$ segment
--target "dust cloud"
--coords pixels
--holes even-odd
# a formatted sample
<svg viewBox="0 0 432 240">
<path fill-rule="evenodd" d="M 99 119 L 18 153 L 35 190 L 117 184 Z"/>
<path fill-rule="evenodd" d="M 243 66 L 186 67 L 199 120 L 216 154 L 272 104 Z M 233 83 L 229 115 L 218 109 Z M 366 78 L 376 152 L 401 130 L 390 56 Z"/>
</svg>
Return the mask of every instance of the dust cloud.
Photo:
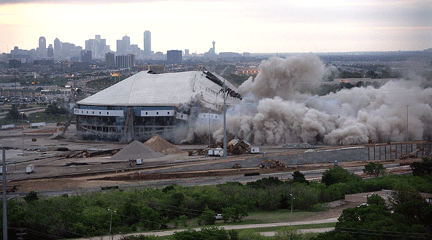
<svg viewBox="0 0 432 240">
<path fill-rule="evenodd" d="M 432 89 L 423 89 L 414 81 L 391 81 L 379 88 L 367 87 L 347 89 L 323 96 L 311 95 L 307 91 L 319 85 L 328 70 L 319 58 L 312 54 L 304 54 L 290 57 L 283 59 L 275 57 L 261 63 L 260 72 L 255 79 L 250 78 L 239 87 L 239 91 L 244 97 L 241 103 L 230 107 L 227 111 L 227 132 L 229 136 L 242 139 L 256 145 L 279 145 L 287 143 L 301 143 L 339 145 L 363 144 L 372 138 L 375 142 L 404 141 L 407 137 L 407 108 L 408 112 L 409 140 L 430 140 L 432 136 Z M 217 141 L 221 141 L 223 137 L 223 124 L 212 125 L 213 138 Z"/>
</svg>

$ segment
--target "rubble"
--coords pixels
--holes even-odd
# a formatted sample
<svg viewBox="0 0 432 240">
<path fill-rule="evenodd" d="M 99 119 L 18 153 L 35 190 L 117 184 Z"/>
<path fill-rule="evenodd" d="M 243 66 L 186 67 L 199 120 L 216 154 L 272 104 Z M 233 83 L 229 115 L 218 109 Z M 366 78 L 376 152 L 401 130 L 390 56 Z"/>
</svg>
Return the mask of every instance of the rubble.
<svg viewBox="0 0 432 240">
<path fill-rule="evenodd" d="M 281 162 L 276 160 L 268 159 L 267 159 L 260 164 L 260 168 L 263 169 L 282 169 L 287 168 L 284 163 Z"/>
<path fill-rule="evenodd" d="M 122 160 L 141 159 L 147 159 L 160 158 L 164 156 L 163 154 L 154 151 L 145 145 L 138 141 L 134 141 L 121 150 L 118 153 L 111 157 L 111 160 Z"/>
<path fill-rule="evenodd" d="M 173 145 L 161 137 L 157 134 L 143 144 L 145 145 L 154 151 L 159 152 L 165 155 L 176 154 L 185 154 L 185 152 L 177 147 Z"/>
</svg>

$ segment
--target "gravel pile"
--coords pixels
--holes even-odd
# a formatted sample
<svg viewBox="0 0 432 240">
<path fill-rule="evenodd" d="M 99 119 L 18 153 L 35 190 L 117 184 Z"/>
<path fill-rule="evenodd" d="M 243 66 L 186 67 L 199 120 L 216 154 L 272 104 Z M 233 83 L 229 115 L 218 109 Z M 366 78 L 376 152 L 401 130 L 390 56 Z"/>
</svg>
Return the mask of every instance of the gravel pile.
<svg viewBox="0 0 432 240">
<path fill-rule="evenodd" d="M 169 155 L 174 154 L 172 155 L 179 154 L 183 154 L 187 153 L 183 151 L 170 143 L 158 135 L 157 134 L 143 144 L 148 147 L 154 151 L 159 152 L 166 155 Z"/>
<path fill-rule="evenodd" d="M 295 149 L 308 149 L 315 148 L 315 146 L 307 143 L 288 143 L 290 144 L 285 144 L 280 146 L 280 148 Z"/>
<path fill-rule="evenodd" d="M 154 151 L 140 142 L 138 141 L 134 141 L 125 147 L 116 154 L 110 158 L 112 159 L 110 160 L 126 160 L 145 159 L 150 159 L 163 157 L 163 154 Z"/>
</svg>

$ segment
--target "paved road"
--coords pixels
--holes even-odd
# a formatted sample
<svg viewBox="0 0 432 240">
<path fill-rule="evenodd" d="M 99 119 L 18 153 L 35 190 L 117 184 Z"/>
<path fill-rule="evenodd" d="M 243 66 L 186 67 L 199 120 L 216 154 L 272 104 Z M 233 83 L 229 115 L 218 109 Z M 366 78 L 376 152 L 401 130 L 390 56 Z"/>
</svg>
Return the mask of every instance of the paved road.
<svg viewBox="0 0 432 240">
<path fill-rule="evenodd" d="M 317 220 L 311 221 L 289 222 L 270 223 L 264 224 L 255 224 L 239 225 L 235 225 L 217 226 L 226 229 L 224 230 L 241 229 L 248 229 L 268 227 L 279 227 L 290 226 L 290 223 L 292 226 L 301 225 L 319 224 L 326 223 L 333 223 L 338 221 L 335 217 L 330 219 Z M 177 230 L 157 231 L 147 232 L 143 233 L 139 233 L 120 235 L 116 235 L 112 236 L 113 240 L 119 240 L 122 236 L 137 235 L 141 235 L 169 236 L 175 233 L 174 232 L 184 231 L 187 229 L 175 229 Z M 317 232 L 330 231 L 335 228 L 319 228 L 317 229 L 306 229 L 301 232 Z M 88 239 L 93 240 L 107 240 L 111 239 L 111 236 L 97 236 L 99 237 L 77 239 L 80 240 L 84 240 Z M 195 230 L 200 230 L 200 228 L 192 228 Z"/>
</svg>

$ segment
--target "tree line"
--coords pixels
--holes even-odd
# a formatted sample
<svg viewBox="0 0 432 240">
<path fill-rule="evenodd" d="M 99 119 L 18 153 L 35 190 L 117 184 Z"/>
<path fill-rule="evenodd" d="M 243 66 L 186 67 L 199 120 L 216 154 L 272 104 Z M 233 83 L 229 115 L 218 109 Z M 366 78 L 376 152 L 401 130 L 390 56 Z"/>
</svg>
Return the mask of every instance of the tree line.
<svg viewBox="0 0 432 240">
<path fill-rule="evenodd" d="M 24 239 L 48 239 L 88 237 L 108 234 L 110 227 L 113 234 L 181 227 L 212 225 L 216 222 L 215 215 L 222 214 L 224 222 L 240 222 L 252 211 L 276 211 L 280 209 L 290 209 L 292 201 L 294 210 L 320 211 L 325 209 L 325 203 L 341 199 L 347 194 L 375 191 L 386 189 L 394 189 L 400 194 L 394 197 L 396 215 L 392 214 L 376 199 L 378 207 L 362 207 L 351 210 L 345 210 L 338 223 L 335 232 L 318 235 L 318 239 L 343 239 L 349 235 L 356 239 L 376 239 L 370 237 L 379 235 L 361 235 L 357 233 L 369 228 L 377 232 L 396 232 L 396 226 L 404 225 L 403 232 L 425 234 L 431 234 L 431 206 L 423 203 L 417 192 L 432 192 L 432 176 L 430 170 L 431 159 L 426 158 L 421 162 L 412 166 L 415 174 L 411 175 L 390 175 L 374 178 L 366 181 L 339 166 L 326 170 L 320 182 L 308 182 L 300 172 L 293 173 L 293 179 L 284 182 L 274 177 L 265 178 L 245 184 L 234 182 L 209 186 L 197 186 L 187 187 L 172 185 L 157 189 L 153 188 L 122 190 L 113 190 L 106 192 L 79 193 L 52 197 L 42 197 L 33 191 L 23 199 L 8 200 L 8 222 L 10 239 L 16 239 L 17 233 L 26 232 Z M 419 208 L 415 211 L 410 211 L 414 207 Z M 400 224 L 393 227 L 393 223 Z M 377 222 L 370 223 L 371 219 Z M 291 193 L 295 200 L 291 199 Z"/>
</svg>

